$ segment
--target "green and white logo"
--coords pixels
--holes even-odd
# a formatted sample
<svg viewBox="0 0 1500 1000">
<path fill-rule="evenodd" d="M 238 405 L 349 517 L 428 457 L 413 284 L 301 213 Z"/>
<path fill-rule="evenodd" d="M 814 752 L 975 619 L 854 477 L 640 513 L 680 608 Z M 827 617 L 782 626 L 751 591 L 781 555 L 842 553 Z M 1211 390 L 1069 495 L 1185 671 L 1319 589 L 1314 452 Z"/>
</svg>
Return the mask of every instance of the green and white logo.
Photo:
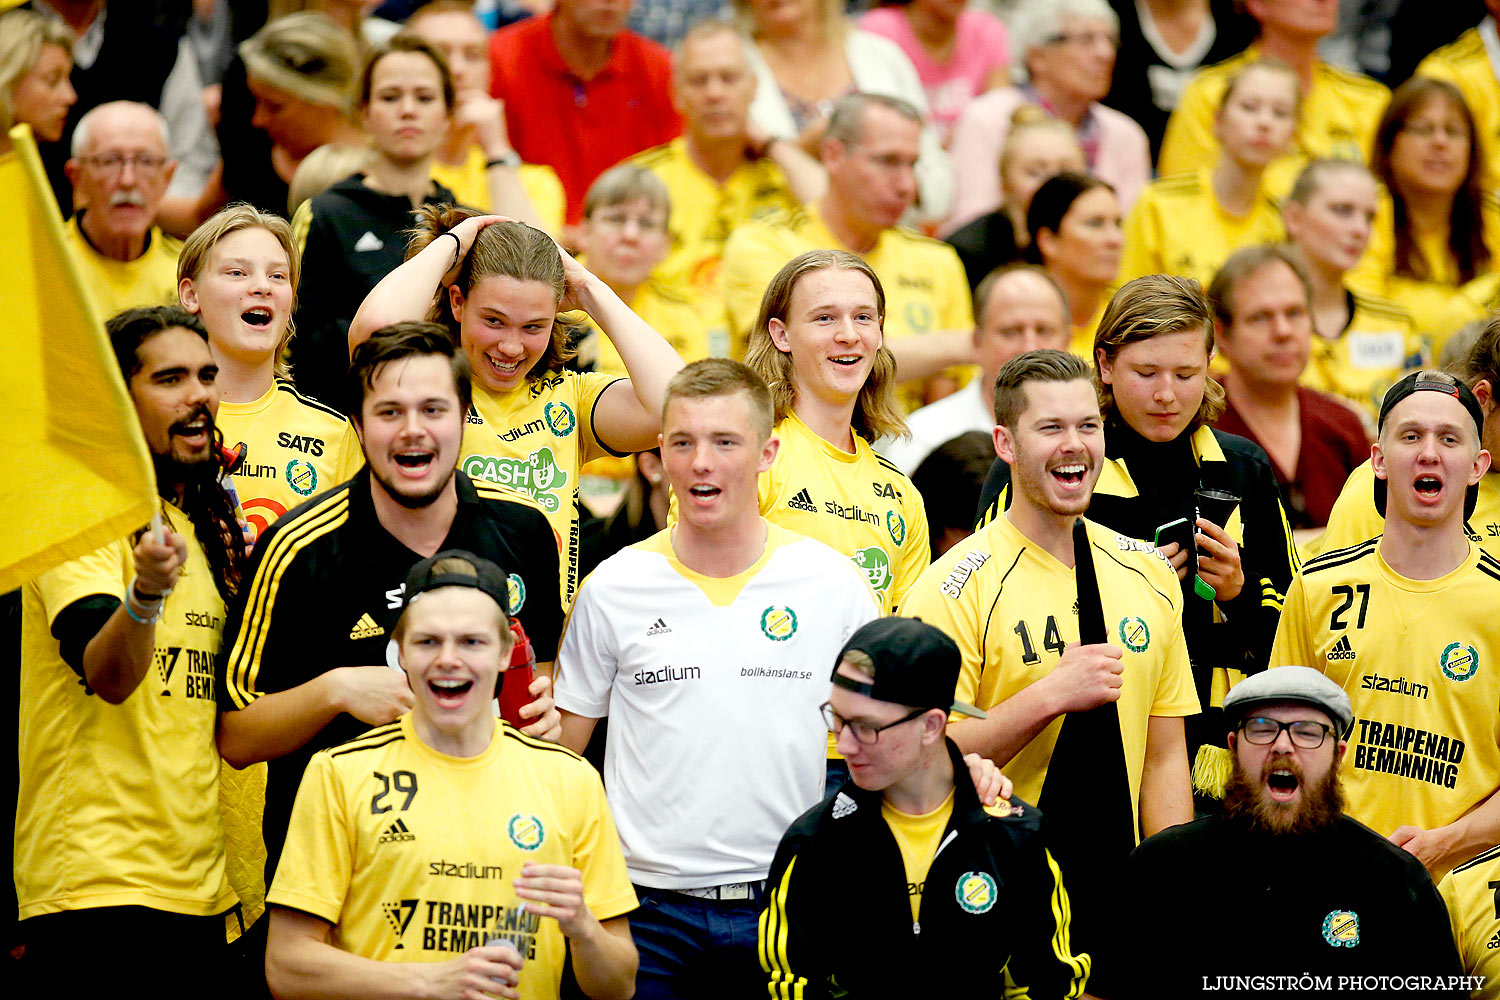
<svg viewBox="0 0 1500 1000">
<path fill-rule="evenodd" d="M 288 463 L 285 472 L 286 479 L 293 491 L 302 496 L 309 496 L 316 490 L 318 481 L 317 471 L 314 466 L 303 460 L 295 459 Z"/>
<path fill-rule="evenodd" d="M 1479 665 L 1479 656 L 1474 646 L 1459 642 L 1451 642 L 1443 649 L 1439 661 L 1442 673 L 1451 680 L 1459 682 L 1465 681 L 1476 675 Z"/>
<path fill-rule="evenodd" d="M 510 573 L 507 579 L 507 591 L 510 615 L 516 615 L 524 605 L 526 598 L 526 588 L 523 580 L 518 574 Z"/>
<path fill-rule="evenodd" d="M 522 459 L 476 455 L 465 458 L 462 463 L 462 470 L 472 478 L 506 486 L 532 497 L 546 512 L 555 513 L 563 506 L 558 494 L 568 484 L 568 473 L 558 464 L 551 448 L 544 447 Z"/>
<path fill-rule="evenodd" d="M 557 437 L 565 437 L 572 433 L 577 425 L 576 417 L 573 411 L 565 402 L 547 402 L 543 408 L 543 416 L 548 426 Z"/>
<path fill-rule="evenodd" d="M 796 613 L 788 607 L 771 606 L 764 610 L 760 619 L 760 627 L 765 636 L 774 641 L 785 641 L 791 638 L 796 632 L 798 621 Z"/>
<path fill-rule="evenodd" d="M 513 844 L 524 851 L 536 851 L 545 841 L 545 828 L 540 818 L 532 814 L 524 814 L 516 813 L 509 819 L 507 826 L 507 833 Z"/>
<path fill-rule="evenodd" d="M 899 512 L 894 510 L 887 510 L 886 515 L 886 524 L 889 533 L 895 545 L 901 546 L 906 539 L 907 529 L 903 518 Z"/>
<path fill-rule="evenodd" d="M 1322 934 L 1326 942 L 1335 948 L 1344 947 L 1352 948 L 1359 943 L 1359 930 L 1357 914 L 1352 911 L 1333 910 L 1325 918 L 1322 925 Z"/>
<path fill-rule="evenodd" d="M 1118 627 L 1119 638 L 1126 648 L 1137 653 L 1145 651 L 1149 647 L 1150 633 L 1147 624 L 1142 618 L 1134 616 L 1128 616 L 1120 620 Z"/>
<path fill-rule="evenodd" d="M 878 545 L 857 550 L 850 558 L 854 565 L 863 571 L 872 590 L 882 595 L 889 587 L 893 580 L 890 559 L 886 552 Z"/>
<path fill-rule="evenodd" d="M 988 912 L 995 904 L 998 895 L 996 883 L 993 877 L 986 872 L 970 872 L 963 873 L 956 885 L 956 899 L 961 908 L 971 914 L 979 915 Z"/>
</svg>

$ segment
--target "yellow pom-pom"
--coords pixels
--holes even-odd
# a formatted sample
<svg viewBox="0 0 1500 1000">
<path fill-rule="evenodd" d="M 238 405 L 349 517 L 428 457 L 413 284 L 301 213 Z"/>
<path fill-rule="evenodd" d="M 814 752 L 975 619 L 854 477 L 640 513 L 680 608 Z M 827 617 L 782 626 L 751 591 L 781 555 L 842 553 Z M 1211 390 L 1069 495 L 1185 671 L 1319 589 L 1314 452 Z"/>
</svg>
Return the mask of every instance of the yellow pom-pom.
<svg viewBox="0 0 1500 1000">
<path fill-rule="evenodd" d="M 1206 744 L 1199 747 L 1192 771 L 1192 780 L 1194 789 L 1197 793 L 1216 799 L 1222 799 L 1233 769 L 1233 760 L 1230 751 L 1225 748 Z"/>
</svg>

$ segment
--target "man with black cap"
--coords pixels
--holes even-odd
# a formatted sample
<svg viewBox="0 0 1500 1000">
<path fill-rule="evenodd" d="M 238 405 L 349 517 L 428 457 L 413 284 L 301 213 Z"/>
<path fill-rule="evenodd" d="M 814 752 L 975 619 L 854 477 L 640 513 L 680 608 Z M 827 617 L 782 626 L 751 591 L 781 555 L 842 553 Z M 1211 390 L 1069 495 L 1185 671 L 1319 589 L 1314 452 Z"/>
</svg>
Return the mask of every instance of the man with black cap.
<svg viewBox="0 0 1500 1000">
<path fill-rule="evenodd" d="M 277 997 L 376 996 L 463 998 L 485 995 L 557 998 L 568 945 L 573 970 L 586 996 L 622 1000 L 633 993 L 637 958 L 625 914 L 637 908 L 601 782 L 593 768 L 570 751 L 523 734 L 496 718 L 491 704 L 500 674 L 511 661 L 510 580 L 500 566 L 465 551 L 450 548 L 418 562 L 406 576 L 402 612 L 392 632 L 412 695 L 412 710 L 394 721 L 313 756 L 298 793 L 286 844 L 268 899 L 272 912 L 266 967 L 268 983 Z"/>
<path fill-rule="evenodd" d="M 1458 957 L 1442 901 L 1420 862 L 1344 813 L 1338 766 L 1354 719 L 1348 695 L 1319 671 L 1291 664 L 1259 673 L 1234 687 L 1222 704 L 1234 766 L 1221 812 L 1148 838 L 1132 854 L 1126 866 L 1110 957 L 1089 984 L 1090 994 L 1112 1000 L 1140 997 L 1185 997 L 1205 991 L 1317 992 L 1341 995 L 1349 989 L 1399 989 L 1423 995 L 1463 995 Z M 1157 908 L 1148 922 L 1139 918 L 1140 899 L 1151 897 L 1180 899 L 1201 897 L 1205 881 L 1213 885 L 1220 906 Z"/>
<path fill-rule="evenodd" d="M 770 974 L 770 995 L 810 998 L 928 995 L 933 976 L 941 976 L 944 996 L 1023 995 L 1038 997 L 1080 996 L 1090 971 L 1090 957 L 1072 954 L 1069 941 L 1069 905 L 1060 870 L 1047 849 L 1039 811 L 1014 798 L 983 806 L 966 780 L 959 749 L 945 734 L 950 711 L 984 719 L 985 712 L 953 699 L 962 661 L 958 646 L 947 635 L 915 618 L 876 619 L 856 631 L 834 661 L 832 694 L 821 710 L 849 766 L 851 784 L 802 815 L 783 837 L 770 872 L 768 904 L 759 924 L 761 966 Z"/>
<path fill-rule="evenodd" d="M 1383 535 L 1309 560 L 1288 592 L 1270 664 L 1307 664 L 1323 672 L 1351 696 L 1358 722 L 1342 766 L 1350 813 L 1421 860 L 1436 878 L 1500 840 L 1500 672 L 1496 668 L 1500 639 L 1492 617 L 1500 603 L 1500 563 L 1465 536 L 1464 523 L 1491 457 L 1481 446 L 1482 409 L 1467 385 L 1442 371 L 1420 371 L 1405 377 L 1387 392 L 1379 416 L 1379 437 L 1372 449 L 1375 503 L 1385 518 Z"/>
</svg>

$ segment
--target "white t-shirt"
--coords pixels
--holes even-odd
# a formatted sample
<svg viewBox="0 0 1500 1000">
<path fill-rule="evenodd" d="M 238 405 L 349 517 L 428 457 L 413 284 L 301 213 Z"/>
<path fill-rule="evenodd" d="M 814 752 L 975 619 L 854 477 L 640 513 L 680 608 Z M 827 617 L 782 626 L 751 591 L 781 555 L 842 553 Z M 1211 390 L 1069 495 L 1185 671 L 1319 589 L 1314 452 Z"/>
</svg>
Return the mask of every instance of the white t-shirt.
<svg viewBox="0 0 1500 1000">
<path fill-rule="evenodd" d="M 980 378 L 976 377 L 961 389 L 912 413 L 907 419 L 910 439 L 884 438 L 876 444 L 875 450 L 894 464 L 909 478 L 923 460 L 941 445 L 967 432 L 978 431 L 990 434 L 995 426 L 991 401 L 987 401 L 981 393 Z"/>
<path fill-rule="evenodd" d="M 693 572 L 674 558 L 668 529 L 605 560 L 581 586 L 559 652 L 555 696 L 558 708 L 586 717 L 610 719 L 605 758 L 605 784 L 633 883 L 676 890 L 765 879 L 781 836 L 794 819 L 819 800 L 824 786 L 827 732 L 817 707 L 829 698 L 834 660 L 851 633 L 880 612 L 863 574 L 833 548 L 769 523 L 766 550 L 757 562 L 735 578 L 709 578 Z"/>
</svg>

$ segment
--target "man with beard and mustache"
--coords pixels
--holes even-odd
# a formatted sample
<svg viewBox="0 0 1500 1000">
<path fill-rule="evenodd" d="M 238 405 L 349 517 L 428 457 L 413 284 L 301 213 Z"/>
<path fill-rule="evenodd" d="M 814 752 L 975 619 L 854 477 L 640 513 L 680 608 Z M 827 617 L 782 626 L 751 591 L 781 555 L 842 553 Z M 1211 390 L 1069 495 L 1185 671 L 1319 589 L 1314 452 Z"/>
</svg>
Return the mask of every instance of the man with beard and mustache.
<svg viewBox="0 0 1500 1000">
<path fill-rule="evenodd" d="M 1090 994 L 1111 1000 L 1284 989 L 1278 977 L 1328 979 L 1323 995 L 1343 994 L 1340 977 L 1355 977 L 1375 990 L 1376 977 L 1402 977 L 1396 988 L 1422 995 L 1466 996 L 1447 912 L 1426 870 L 1418 860 L 1344 813 L 1338 769 L 1354 719 L 1348 695 L 1320 672 L 1301 666 L 1282 666 L 1258 674 L 1235 686 L 1222 703 L 1233 765 L 1222 812 L 1147 838 L 1129 857 L 1119 898 L 1118 929 L 1104 974 L 1089 981 Z M 1219 905 L 1157 908 L 1151 920 L 1142 920 L 1137 909 L 1144 898 L 1190 899 L 1200 896 L 1207 882 Z"/>
<path fill-rule="evenodd" d="M 1083 641 L 1075 523 L 1087 509 L 1105 461 L 1104 424 L 1090 371 L 1083 359 L 1055 349 L 1021 353 L 999 369 L 994 395 L 995 451 L 1010 467 L 1013 500 L 1005 512 L 932 563 L 907 593 L 900 610 L 948 632 L 964 655 L 956 698 L 987 711 L 986 719 L 959 718 L 949 724 L 948 734 L 961 750 L 987 756 L 1013 780 L 1017 797 L 1034 805 L 1047 789 L 1072 785 L 1073 793 L 1054 792 L 1040 803 L 1055 837 L 1071 837 L 1080 866 L 1070 867 L 1058 842 L 1053 845 L 1072 897 L 1074 953 L 1094 950 L 1115 932 L 1101 921 L 1114 895 L 1114 874 L 1140 839 L 1193 817 L 1183 718 L 1199 712 L 1182 625 L 1182 593 L 1171 566 L 1151 545 L 1084 521 L 1093 565 L 1105 638 Z M 1112 732 L 1083 740 L 1087 752 L 1071 753 L 1080 743 L 1059 739 L 1074 716 L 1118 715 Z M 1059 821 L 1068 801 L 1087 797 L 1093 804 L 1087 821 Z M 1075 784 L 1105 771 L 1116 776 L 1085 794 Z"/>
<path fill-rule="evenodd" d="M 107 324 L 112 345 L 155 465 L 161 528 L 140 531 L 38 576 L 23 588 L 18 790 L 14 870 L 25 955 L 20 965 L 21 995 L 44 995 L 78 979 L 80 946 L 114 984 L 146 987 L 164 998 L 196 995 L 224 954 L 225 915 L 237 902 L 226 876 L 224 840 L 218 808 L 219 755 L 215 748 L 214 662 L 223 622 L 245 558 L 244 540 L 219 477 L 216 368 L 200 321 L 175 306 L 123 312 Z M 166 941 L 173 957 L 161 960 Z"/>
<path fill-rule="evenodd" d="M 161 232 L 156 219 L 178 163 L 168 156 L 167 123 L 159 112 L 148 105 L 127 101 L 115 101 L 97 106 L 82 116 L 72 138 L 72 156 L 64 165 L 79 207 L 65 229 L 74 259 L 79 263 L 85 285 L 103 317 L 124 309 L 176 303 L 176 263 L 182 244 Z"/>
<path fill-rule="evenodd" d="M 386 326 L 354 351 L 345 398 L 367 464 L 353 479 L 289 511 L 261 536 L 223 642 L 218 697 L 222 714 L 217 742 L 224 758 L 236 767 L 269 760 L 264 823 L 268 885 L 274 873 L 298 787 L 307 763 L 317 751 L 352 740 L 372 726 L 388 724 L 413 707 L 406 675 L 391 668 L 386 644 L 401 610 L 405 576 L 415 562 L 444 549 L 465 549 L 510 568 L 510 611 L 523 622 L 542 672 L 529 688 L 536 700 L 522 709 L 528 735 L 555 739 L 560 727 L 547 676 L 562 626 L 557 539 L 535 503 L 503 487 L 474 481 L 456 468 L 472 387 L 466 358 L 444 328 L 419 321 Z"/>
</svg>

